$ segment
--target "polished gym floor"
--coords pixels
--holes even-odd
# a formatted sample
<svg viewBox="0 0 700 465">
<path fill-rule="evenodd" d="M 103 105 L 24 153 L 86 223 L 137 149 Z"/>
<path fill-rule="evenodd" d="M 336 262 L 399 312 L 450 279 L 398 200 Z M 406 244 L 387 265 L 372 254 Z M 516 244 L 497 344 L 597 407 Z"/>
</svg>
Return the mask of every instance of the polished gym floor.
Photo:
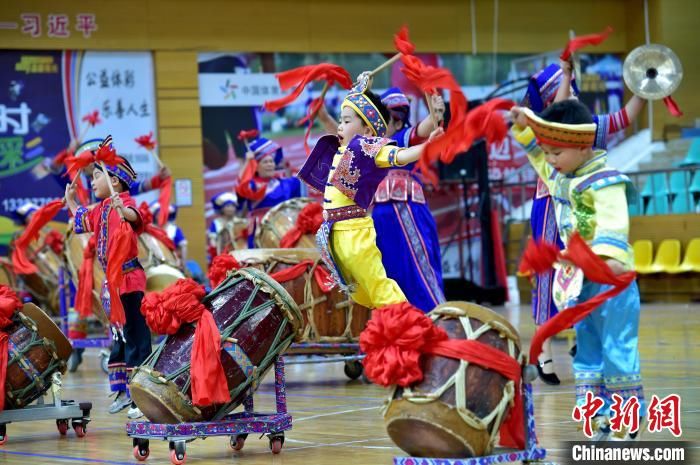
<svg viewBox="0 0 700 465">
<path fill-rule="evenodd" d="M 242 452 L 231 451 L 227 437 L 213 437 L 205 441 L 197 440 L 188 444 L 186 463 L 191 464 L 237 463 L 246 465 L 269 464 L 391 464 L 393 457 L 403 453 L 389 441 L 384 429 L 380 408 L 387 394 L 386 389 L 345 378 L 342 363 L 327 364 L 287 364 L 288 408 L 293 417 L 293 429 L 288 432 L 281 455 L 271 455 L 267 438 L 249 437 Z M 99 368 L 98 350 L 88 350 L 78 372 L 65 375 L 63 398 L 94 403 L 86 438 L 77 438 L 72 430 L 64 437 L 59 436 L 53 420 L 7 424 L 8 443 L 0 447 L 0 464 L 135 464 L 131 441 L 125 434 L 126 410 L 114 416 L 107 413 L 109 403 L 107 378 Z M 682 440 L 700 442 L 700 338 L 700 304 L 645 304 L 642 313 L 640 344 L 644 382 L 647 398 L 656 393 L 660 398 L 675 392 L 682 397 Z M 559 441 L 583 438 L 571 418 L 574 394 L 571 359 L 567 352 L 570 342 L 563 338 L 554 341 L 556 370 L 562 380 L 562 386 L 552 387 L 535 381 L 534 394 L 538 435 L 541 443 L 548 451 L 548 460 L 558 461 L 566 454 Z M 527 306 L 497 309 L 515 325 L 527 345 L 534 329 Z M 257 391 L 256 410 L 271 411 L 274 407 L 274 384 L 270 373 Z M 151 441 L 149 464 L 170 464 L 167 441 Z M 674 437 L 668 432 L 642 435 L 643 440 L 670 440 Z"/>
</svg>

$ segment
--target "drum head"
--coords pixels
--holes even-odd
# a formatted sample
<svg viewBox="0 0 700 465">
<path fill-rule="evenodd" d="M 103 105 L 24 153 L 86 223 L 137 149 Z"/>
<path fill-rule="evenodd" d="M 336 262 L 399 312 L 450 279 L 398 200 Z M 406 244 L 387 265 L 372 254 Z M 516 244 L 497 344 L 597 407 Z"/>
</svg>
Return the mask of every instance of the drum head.
<svg viewBox="0 0 700 465">
<path fill-rule="evenodd" d="M 54 342 L 58 356 L 63 360 L 67 361 L 71 354 L 73 349 L 67 337 L 62 332 L 58 326 L 38 307 L 32 303 L 25 303 L 23 308 L 22 313 L 33 320 L 37 326 L 37 330 L 39 335 Z"/>
<path fill-rule="evenodd" d="M 166 264 L 162 264 L 157 266 L 148 268 L 146 271 L 147 285 L 147 290 L 150 292 L 160 292 L 175 282 L 179 279 L 182 279 L 186 276 L 178 269 Z"/>
<path fill-rule="evenodd" d="M 298 263 L 299 262 L 306 259 L 315 260 L 319 259 L 320 255 L 316 249 L 286 248 L 259 248 L 257 249 L 248 249 L 231 251 L 231 255 L 239 262 L 251 265 L 254 264 L 265 263 L 269 261 L 273 258 L 282 259 Z"/>
</svg>

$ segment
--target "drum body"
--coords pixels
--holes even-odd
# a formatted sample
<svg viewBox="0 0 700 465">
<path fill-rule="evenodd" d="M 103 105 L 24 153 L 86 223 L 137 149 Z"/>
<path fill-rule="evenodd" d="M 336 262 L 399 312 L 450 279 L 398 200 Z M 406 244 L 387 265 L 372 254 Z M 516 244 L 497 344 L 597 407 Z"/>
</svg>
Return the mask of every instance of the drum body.
<svg viewBox="0 0 700 465">
<path fill-rule="evenodd" d="M 51 319 L 40 309 L 33 304 L 29 303 L 24 305 L 22 312 L 17 312 L 13 318 L 13 324 L 5 330 L 9 333 L 8 352 L 8 364 L 6 374 L 5 409 L 11 409 L 23 408 L 40 397 L 49 389 L 54 373 L 65 373 L 67 360 L 71 354 L 72 348 L 69 341 Z"/>
<path fill-rule="evenodd" d="M 307 205 L 316 202 L 312 199 L 304 197 L 290 199 L 279 204 L 269 210 L 263 217 L 255 232 L 255 242 L 257 247 L 262 248 L 276 248 L 280 247 L 280 241 L 289 230 L 296 225 L 297 218 L 301 210 Z M 315 234 L 307 234 L 302 236 L 296 246 L 299 248 L 316 248 Z"/>
<path fill-rule="evenodd" d="M 130 384 L 131 397 L 149 420 L 159 423 L 171 423 L 204 421 L 220 419 L 241 403 L 249 393 L 256 389 L 259 382 L 274 364 L 275 360 L 289 345 L 296 336 L 301 327 L 301 315 L 296 305 L 286 291 L 268 276 L 255 269 L 247 268 L 238 271 L 230 276 L 205 298 L 204 303 L 211 311 L 222 338 L 221 362 L 228 381 L 228 388 L 231 395 L 231 403 L 200 408 L 193 405 L 191 398 L 190 360 L 194 341 L 195 326 L 191 324 L 183 325 L 175 335 L 167 337 L 146 361 L 134 371 Z"/>
<path fill-rule="evenodd" d="M 358 342 L 360 334 L 370 317 L 370 309 L 355 303 L 336 286 L 328 292 L 323 292 L 314 275 L 314 269 L 323 265 L 317 249 L 252 249 L 232 252 L 236 260 L 244 266 L 255 267 L 271 275 L 282 270 L 292 267 L 304 261 L 311 261 L 304 273 L 294 279 L 280 283 L 291 296 L 299 307 L 304 319 L 304 328 L 300 339 L 295 342 L 310 343 L 343 343 Z"/>
<path fill-rule="evenodd" d="M 218 232 L 216 240 L 216 246 L 217 254 L 226 253 L 235 250 L 248 249 L 248 233 L 249 223 L 248 219 L 236 217 L 226 224 L 226 225 L 222 230 Z"/>
<path fill-rule="evenodd" d="M 506 416 L 515 392 L 514 382 L 495 372 L 463 361 L 433 355 L 422 358 L 424 380 L 407 388 L 395 387 L 384 415 L 388 434 L 396 445 L 412 456 L 417 457 L 467 458 L 487 455 L 492 451 L 501 425 Z M 521 354 L 519 337 L 516 331 L 504 318 L 487 308 L 464 302 L 447 302 L 436 307 L 429 315 L 437 326 L 445 330 L 452 339 L 472 339 L 491 346 L 506 353 L 523 364 L 524 358 Z"/>
<path fill-rule="evenodd" d="M 168 249 L 166 245 L 154 237 L 147 233 L 141 233 L 138 238 L 138 242 L 139 260 L 145 271 L 147 280 L 146 290 L 150 292 L 158 292 L 163 290 L 178 280 L 185 277 L 180 268 L 180 264 L 179 260 L 173 251 Z"/>
</svg>

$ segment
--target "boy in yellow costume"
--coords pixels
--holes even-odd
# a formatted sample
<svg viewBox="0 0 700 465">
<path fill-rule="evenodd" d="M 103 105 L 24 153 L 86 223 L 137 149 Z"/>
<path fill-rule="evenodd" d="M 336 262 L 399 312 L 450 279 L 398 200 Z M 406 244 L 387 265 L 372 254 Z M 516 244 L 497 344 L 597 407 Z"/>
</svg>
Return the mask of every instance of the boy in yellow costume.
<svg viewBox="0 0 700 465">
<path fill-rule="evenodd" d="M 317 242 L 322 258 L 331 271 L 336 282 L 349 292 L 356 303 L 373 308 L 406 301 L 404 294 L 395 281 L 387 277 L 376 242 L 376 234 L 372 218 L 367 212 L 377 187 L 386 174 L 388 168 L 403 166 L 417 160 L 423 152 L 424 144 L 408 148 L 398 148 L 391 139 L 385 138 L 389 113 L 377 95 L 368 90 L 370 79 L 369 74 L 363 74 L 342 103 L 337 134 L 322 137 L 297 175 L 311 187 L 324 194 L 324 222 L 317 234 Z M 431 134 L 431 139 L 442 133 L 442 129 L 438 129 Z"/>
</svg>

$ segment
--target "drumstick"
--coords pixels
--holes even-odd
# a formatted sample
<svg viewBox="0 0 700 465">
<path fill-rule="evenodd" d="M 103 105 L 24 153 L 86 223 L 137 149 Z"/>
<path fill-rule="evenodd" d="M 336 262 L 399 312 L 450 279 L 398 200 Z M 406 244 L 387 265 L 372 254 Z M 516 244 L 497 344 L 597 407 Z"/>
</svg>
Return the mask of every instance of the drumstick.
<svg viewBox="0 0 700 465">
<path fill-rule="evenodd" d="M 115 193 L 113 186 L 112 186 L 110 177 L 103 163 L 104 162 L 99 161 L 98 164 L 101 169 L 102 172 L 106 178 L 107 182 L 110 192 L 110 197 L 114 197 Z M 117 209 L 121 219 L 124 220 L 125 218 L 123 213 L 121 209 Z"/>
<path fill-rule="evenodd" d="M 374 76 L 375 75 L 386 68 L 392 65 L 401 58 L 401 53 L 397 53 L 392 57 L 379 66 L 373 70 L 369 72 L 370 76 Z"/>
</svg>

